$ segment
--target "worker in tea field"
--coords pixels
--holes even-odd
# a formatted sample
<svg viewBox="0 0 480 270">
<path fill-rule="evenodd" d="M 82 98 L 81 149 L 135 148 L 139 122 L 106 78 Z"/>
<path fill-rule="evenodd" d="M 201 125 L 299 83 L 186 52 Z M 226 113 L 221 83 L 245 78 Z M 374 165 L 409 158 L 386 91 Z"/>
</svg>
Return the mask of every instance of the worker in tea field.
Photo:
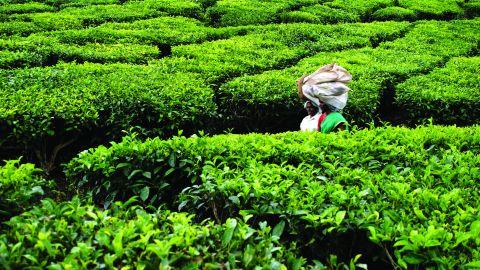
<svg viewBox="0 0 480 270">
<path fill-rule="evenodd" d="M 306 101 L 304 105 L 304 107 L 306 110 L 308 114 L 302 121 L 300 125 L 300 129 L 303 131 L 318 131 L 320 127 L 320 118 L 322 115 L 318 107 L 314 106 L 311 101 Z"/>
<path fill-rule="evenodd" d="M 337 108 L 333 106 L 320 101 L 320 108 L 317 107 L 309 100 L 305 102 L 304 108 L 307 110 L 308 115 L 303 119 L 300 125 L 300 129 L 303 131 L 320 131 L 323 133 L 329 133 L 335 131 L 341 130 L 348 129 L 348 124 L 345 118 L 341 114 Z"/>
<path fill-rule="evenodd" d="M 301 99 L 306 100 L 305 107 L 309 115 L 301 121 L 301 130 L 317 130 L 323 133 L 328 133 L 337 130 L 348 128 L 347 122 L 340 112 L 346 105 L 348 97 L 348 91 L 350 90 L 345 84 L 351 81 L 352 76 L 343 68 L 334 63 L 324 66 L 309 76 L 302 76 L 297 82 L 298 93 Z M 313 129 L 316 124 L 312 123 L 318 120 L 316 129 Z M 316 112 L 313 107 L 317 107 Z"/>
</svg>

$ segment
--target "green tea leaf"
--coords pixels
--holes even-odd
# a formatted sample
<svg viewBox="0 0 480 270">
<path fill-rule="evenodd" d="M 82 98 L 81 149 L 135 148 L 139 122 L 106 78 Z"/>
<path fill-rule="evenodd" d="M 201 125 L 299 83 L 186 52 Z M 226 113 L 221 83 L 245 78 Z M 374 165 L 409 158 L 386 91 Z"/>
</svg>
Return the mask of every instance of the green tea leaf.
<svg viewBox="0 0 480 270">
<path fill-rule="evenodd" d="M 237 225 L 237 221 L 234 219 L 228 219 L 226 223 L 226 229 L 222 237 L 222 245 L 226 245 L 230 242 L 232 238 Z"/>
<path fill-rule="evenodd" d="M 147 186 L 145 186 L 145 187 L 141 189 L 140 193 L 140 197 L 142 201 L 146 201 L 147 200 L 149 196 L 150 188 Z"/>
</svg>

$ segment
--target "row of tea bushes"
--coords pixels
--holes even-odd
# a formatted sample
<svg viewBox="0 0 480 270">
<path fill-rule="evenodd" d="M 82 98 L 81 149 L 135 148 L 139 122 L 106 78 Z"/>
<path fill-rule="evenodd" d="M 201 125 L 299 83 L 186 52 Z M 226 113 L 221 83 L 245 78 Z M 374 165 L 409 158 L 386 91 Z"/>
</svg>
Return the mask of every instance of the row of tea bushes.
<svg viewBox="0 0 480 270">
<path fill-rule="evenodd" d="M 204 166 L 209 164 L 243 168 L 252 160 L 265 163 L 297 165 L 301 163 L 318 164 L 325 162 L 332 163 L 343 153 L 348 153 L 345 158 L 354 158 L 359 155 L 365 158 L 353 163 L 352 166 L 369 168 L 369 163 L 383 166 L 387 164 L 415 166 L 420 167 L 424 163 L 412 164 L 404 159 L 398 151 L 406 151 L 405 154 L 419 152 L 432 155 L 451 144 L 464 152 L 467 148 L 478 152 L 478 128 L 455 128 L 427 127 L 414 130 L 395 128 L 364 130 L 351 135 L 347 133 L 332 134 L 327 136 L 314 133 L 288 133 L 276 135 L 221 135 L 210 138 L 174 138 L 170 140 L 149 139 L 144 142 L 127 136 L 121 143 L 115 143 L 109 148 L 102 146 L 82 153 L 65 167 L 67 178 L 72 185 L 93 193 L 96 201 L 100 203 L 108 203 L 116 199 L 125 200 L 134 195 L 138 195 L 145 186 L 151 190 L 145 201 L 156 204 L 163 201 L 172 200 L 172 190 L 180 191 L 185 187 L 198 182 Z M 383 143 L 376 147 L 376 141 Z M 337 154 L 326 154 L 334 151 Z"/>
<path fill-rule="evenodd" d="M 403 268 L 414 267 L 431 267 L 439 269 L 452 269 L 467 265 L 476 266 L 480 259 L 480 208 L 477 203 L 480 159 L 478 151 L 460 151 L 454 148 L 437 151 L 435 155 L 425 154 L 425 150 L 418 150 L 408 156 L 400 152 L 399 157 L 406 160 L 404 164 L 384 163 L 375 156 L 371 156 L 368 165 L 359 160 L 369 158 L 358 153 L 370 147 L 361 147 L 359 152 L 343 152 L 333 160 L 328 158 L 328 152 L 318 151 L 326 157 L 317 163 L 294 166 L 253 162 L 242 168 L 232 169 L 228 164 L 205 166 L 201 176 L 201 184 L 189 188 L 181 194 L 178 201 L 184 211 L 205 213 L 209 216 L 223 218 L 238 215 L 239 211 L 255 216 L 277 216 L 286 220 L 291 233 L 302 239 L 308 239 L 311 235 L 319 241 L 329 236 L 353 230 L 359 234 L 368 231 L 370 240 L 387 249 L 395 256 L 395 262 Z"/>
<path fill-rule="evenodd" d="M 475 266 L 480 258 L 478 251 L 480 218 L 477 202 L 478 189 L 476 181 L 480 178 L 480 146 L 479 127 L 462 128 L 429 126 L 415 129 L 397 128 L 386 128 L 357 131 L 353 134 L 288 133 L 273 135 L 224 135 L 207 138 L 176 138 L 166 141 L 151 139 L 144 142 L 129 138 L 108 148 L 100 147 L 83 153 L 67 165 L 66 171 L 69 182 L 93 195 L 96 202 L 110 204 L 110 200 L 118 199 L 125 200 L 136 194 L 147 203 L 163 203 L 196 213 L 199 217 L 211 217 L 221 221 L 229 217 L 240 215 L 251 215 L 253 222 L 260 220 L 286 220 L 288 234 L 299 241 L 299 246 L 321 247 L 324 239 L 353 231 L 357 234 L 367 233 L 370 241 L 377 244 L 383 252 L 391 254 L 390 263 L 403 267 L 433 267 L 449 269 L 469 264 Z M 340 257 L 343 247 L 337 247 Z"/>
<path fill-rule="evenodd" d="M 402 52 L 380 49 L 365 48 L 338 52 L 320 53 L 312 57 L 304 59 L 295 66 L 284 70 L 270 71 L 257 75 L 240 77 L 225 84 L 220 87 L 220 108 L 227 114 L 234 114 L 245 121 L 232 122 L 231 126 L 243 130 L 259 130 L 266 131 L 298 129 L 301 118 L 305 117 L 305 112 L 298 100 L 297 93 L 293 90 L 295 86 L 295 80 L 305 74 L 309 74 L 325 64 L 335 62 L 344 67 L 352 73 L 354 80 L 349 86 L 352 90 L 349 95 L 348 104 L 344 111 L 348 121 L 352 124 L 364 126 L 377 119 L 382 99 L 382 93 L 392 82 L 399 81 L 398 77 L 408 77 L 424 72 L 441 61 L 441 57 L 425 56 Z"/>
<path fill-rule="evenodd" d="M 67 14 L 49 13 L 35 13 L 23 15 L 23 14 L 15 16 L 18 20 L 0 22 L 0 35 L 1 37 L 14 35 L 27 36 L 33 33 L 58 30 L 79 29 L 83 29 L 82 21 L 78 18 L 72 15 Z M 12 15 L 7 18 L 11 18 L 15 15 Z"/>
<path fill-rule="evenodd" d="M 213 28 L 204 26 L 201 22 L 195 19 L 183 17 L 161 17 L 135 21 L 130 23 L 106 23 L 101 26 L 78 30 L 58 31 L 39 34 L 42 36 L 58 39 L 61 43 L 77 44 L 81 45 L 85 43 L 95 42 L 102 43 L 135 43 L 173 46 L 192 43 L 200 43 L 209 40 L 232 37 L 230 36 L 239 35 L 248 31 L 248 27 L 241 27 Z"/>
<path fill-rule="evenodd" d="M 102 63 L 123 62 L 135 64 L 144 64 L 153 59 L 169 55 L 173 46 L 181 44 L 199 43 L 204 41 L 230 37 L 248 31 L 248 29 L 238 28 L 225 28 L 217 29 L 203 26 L 198 20 L 182 17 L 161 17 L 152 19 L 136 21 L 132 23 L 107 23 L 102 26 L 78 30 L 70 30 L 49 32 L 31 35 L 27 37 L 6 37 L 0 41 L 0 48 L 2 52 L 0 63 L 0 68 L 15 68 L 53 65 L 58 61 L 97 62 Z"/>
<path fill-rule="evenodd" d="M 206 15 L 214 26 L 220 26 L 256 25 L 261 24 L 271 23 L 275 22 L 277 18 L 277 14 L 281 13 L 284 11 L 299 7 L 306 5 L 310 5 L 320 2 L 317 0 L 302 0 L 298 1 L 288 0 L 272 0 L 268 1 L 250 0 L 221 0 L 216 2 L 216 4 L 206 10 Z"/>
<path fill-rule="evenodd" d="M 48 5 L 42 3 L 34 2 L 30 2 L 32 3 L 18 4 L 4 5 L 0 6 L 0 21 L 3 21 L 7 19 L 6 16 L 9 15 L 14 14 L 33 13 L 48 12 L 52 12 L 56 10 L 52 7 Z"/>
<path fill-rule="evenodd" d="M 357 1 L 349 0 L 335 0 L 335 1 L 309 6 L 303 7 L 297 11 L 286 12 L 280 15 L 282 21 L 289 22 L 331 23 L 369 21 L 375 20 L 380 21 L 394 20 L 399 21 L 411 21 L 423 19 L 448 19 L 470 17 L 474 17 L 478 16 L 478 10 L 475 15 L 475 4 L 468 2 L 466 4 L 462 1 L 424 0 L 418 1 L 404 0 L 400 1 L 382 0 Z"/>
<path fill-rule="evenodd" d="M 171 15 L 175 15 L 200 18 L 202 10 L 200 4 L 193 1 L 180 1 L 172 6 L 171 1 L 160 1 L 146 0 L 128 2 L 123 5 L 95 5 L 78 8 L 65 8 L 58 12 L 50 12 L 26 14 L 15 14 L 5 17 L 3 22 L 0 22 L 0 36 L 17 35 L 27 36 L 33 33 L 58 30 L 81 29 L 102 24 L 108 22 L 131 22 L 137 20 L 146 19 Z"/>
<path fill-rule="evenodd" d="M 48 5 L 54 7 L 58 9 L 64 6 L 71 6 L 69 5 L 78 6 L 98 5 L 107 4 L 120 4 L 122 0 L 35 0 L 34 2 L 43 4 Z M 27 5 L 34 1 L 28 0 L 2 0 L 2 4 L 6 6 L 17 4 L 19 5 L 22 4 Z"/>
<path fill-rule="evenodd" d="M 91 43 L 80 46 L 74 45 L 57 43 L 50 39 L 43 38 L 34 40 L 28 37 L 28 40 L 22 41 L 18 39 L 12 40 L 0 40 L 0 46 L 2 50 L 0 53 L 0 68 L 7 69 L 54 65 L 61 61 L 67 62 L 74 61 L 78 63 L 88 62 L 101 63 L 111 63 L 122 62 L 134 64 L 145 64 L 149 61 L 160 57 L 161 53 L 156 46 L 133 44 L 107 44 Z"/>
<path fill-rule="evenodd" d="M 271 71 L 256 75 L 239 77 L 221 86 L 219 91 L 220 107 L 224 114 L 234 114 L 248 121 L 243 122 L 237 121 L 231 124 L 240 129 L 254 129 L 262 123 L 272 123 L 272 118 L 283 125 L 285 130 L 296 128 L 297 123 L 293 123 L 289 126 L 284 125 L 288 119 L 300 120 L 297 115 L 299 105 L 296 100 L 295 80 L 304 74 L 309 74 L 325 64 L 335 62 L 349 70 L 353 76 L 353 81 L 350 86 L 352 90 L 345 111 L 346 115 L 356 123 L 362 125 L 376 119 L 380 114 L 385 105 L 386 96 L 394 97 L 394 86 L 410 77 L 424 73 L 445 62 L 451 57 L 465 55 L 475 50 L 479 41 L 480 20 L 466 20 L 447 22 L 420 22 L 402 38 L 381 43 L 378 47 L 336 52 L 323 52 L 309 58 L 305 58 L 293 67 L 281 70 Z M 274 121 L 271 130 L 277 129 Z M 268 127 L 262 130 L 269 130 Z"/>
<path fill-rule="evenodd" d="M 32 207 L 44 193 L 45 188 L 51 187 L 52 183 L 46 180 L 41 177 L 41 171 L 32 164 L 20 164 L 20 160 L 10 160 L 0 167 L 0 222 L 4 221 Z M 0 230 L 4 226 L 0 223 Z"/>
<path fill-rule="evenodd" d="M 414 1 L 412 0 L 398 0 L 398 6 L 406 9 L 413 10 L 416 14 L 418 18 L 423 19 L 448 19 L 457 18 L 463 16 L 464 11 L 460 5 L 461 5 L 469 1 L 445 0 L 419 0 Z"/>
<path fill-rule="evenodd" d="M 394 39 L 403 34 L 408 28 L 408 23 L 386 22 L 388 23 L 364 24 L 332 25 L 320 26 L 312 24 L 269 25 L 252 29 L 248 35 L 222 40 L 208 42 L 197 45 L 186 45 L 172 48 L 172 57 L 155 62 L 151 64 L 173 67 L 180 72 L 185 71 L 198 73 L 208 81 L 214 83 L 218 83 L 245 74 L 258 73 L 266 70 L 282 68 L 293 65 L 302 58 L 320 51 L 335 51 L 350 48 L 373 46 L 373 43 Z"/>
<path fill-rule="evenodd" d="M 291 22 L 304 22 L 322 24 L 330 24 L 346 22 L 359 22 L 360 20 L 359 16 L 355 13 L 339 9 L 332 8 L 325 5 L 317 4 L 318 5 L 307 6 L 303 7 L 296 11 L 292 11 L 283 13 L 279 15 L 281 21 L 286 23 Z"/>
<path fill-rule="evenodd" d="M 480 89 L 478 78 L 478 74 L 480 71 L 480 57 L 475 57 L 467 58 L 464 57 L 460 58 L 454 58 L 448 62 L 444 68 L 437 68 L 427 75 L 414 77 L 397 86 L 396 97 L 396 101 L 401 108 L 408 114 L 408 119 L 417 123 L 418 119 L 433 118 L 435 123 L 464 125 L 477 124 L 480 117 L 480 101 L 478 97 Z"/>
<path fill-rule="evenodd" d="M 119 64 L 104 65 L 87 63 L 82 65 L 76 64 L 60 64 L 54 67 L 10 70 L 0 70 L 0 91 L 2 96 L 0 110 L 1 141 L 7 140 L 2 146 L 15 145 L 19 148 L 26 147 L 29 152 L 40 151 L 40 156 L 49 155 L 54 158 L 56 154 L 49 151 L 58 151 L 77 141 L 84 142 L 83 149 L 93 141 L 102 143 L 122 134 L 122 130 L 135 126 L 146 128 L 145 133 L 167 136 L 174 134 L 181 129 L 191 132 L 198 129 L 216 114 L 216 106 L 213 100 L 213 92 L 198 75 L 190 73 L 174 73 L 154 67 Z"/>
<path fill-rule="evenodd" d="M 220 268 L 235 269 L 251 269 L 258 267 L 269 269 L 303 269 L 306 263 L 304 259 L 296 256 L 293 244 L 288 247 L 279 243 L 283 228 L 283 223 L 273 229 L 264 222 L 254 229 L 239 219 L 229 219 L 219 225 L 207 220 L 200 224 L 194 223 L 192 215 L 161 210 L 151 214 L 136 206 L 131 206 L 133 200 L 123 203 L 117 203 L 109 210 L 102 210 L 90 204 L 81 202 L 77 197 L 70 201 L 59 203 L 47 199 L 42 201 L 40 205 L 31 210 L 13 218 L 5 224 L 9 226 L 8 231 L 0 235 L 0 266 L 4 269 L 44 268 L 53 269 L 87 269 L 98 268 L 121 269 L 133 268 L 138 269 L 216 269 Z"/>
<path fill-rule="evenodd" d="M 250 30 L 252 33 L 244 36 L 192 45 L 173 47 L 172 56 L 150 63 L 153 65 L 141 67 L 122 65 L 69 65 L 63 64 L 52 67 L 0 72 L 4 80 L 0 88 L 6 96 L 1 106 L 3 128 L 2 133 L 11 143 L 33 147 L 37 150 L 41 142 L 60 138 L 66 134 L 82 132 L 91 133 L 98 128 L 105 129 L 97 133 L 96 140 L 105 141 L 98 137 L 102 134 L 120 134 L 121 129 L 126 129 L 130 126 L 139 126 L 152 134 L 162 135 L 175 134 L 175 129 L 184 129 L 189 132 L 210 127 L 220 129 L 219 122 L 214 126 L 204 126 L 205 120 L 213 120 L 217 112 L 213 100 L 213 92 L 208 85 L 244 74 L 256 73 L 293 64 L 305 55 L 318 51 L 339 50 L 345 48 L 370 46 L 374 43 L 395 38 L 407 30 L 408 23 L 388 23 L 329 26 L 319 27 L 315 25 L 299 24 L 266 27 Z M 14 48 L 19 44 L 6 42 L 4 46 Z M 85 52 L 80 49 L 72 52 L 82 57 Z M 308 33 L 302 39 L 298 39 L 298 32 Z M 24 47 L 29 49 L 34 45 L 26 42 Z M 89 60 L 96 60 L 88 54 Z M 50 55 L 49 50 L 42 55 Z M 196 95 L 189 100 L 189 95 Z M 105 140 L 112 137 L 106 135 Z"/>
</svg>

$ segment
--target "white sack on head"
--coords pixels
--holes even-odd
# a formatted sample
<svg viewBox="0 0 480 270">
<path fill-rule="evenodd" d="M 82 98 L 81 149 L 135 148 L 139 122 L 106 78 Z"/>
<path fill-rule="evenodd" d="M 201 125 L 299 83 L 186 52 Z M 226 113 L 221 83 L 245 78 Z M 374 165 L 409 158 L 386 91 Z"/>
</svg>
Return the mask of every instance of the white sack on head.
<svg viewBox="0 0 480 270">
<path fill-rule="evenodd" d="M 348 92 L 350 89 L 345 84 L 350 82 L 352 78 L 351 74 L 345 69 L 335 63 L 329 64 L 322 67 L 310 75 L 304 78 L 303 83 L 302 91 L 304 95 L 318 106 L 319 106 L 319 100 L 342 110 L 346 105 L 348 97 Z"/>
<path fill-rule="evenodd" d="M 333 106 L 339 109 L 343 109 L 346 105 L 348 98 L 348 91 L 350 90 L 345 84 L 338 82 L 329 82 L 327 83 L 323 83 L 316 85 L 304 85 L 302 88 L 303 94 L 317 106 L 319 106 L 319 100 L 325 103 Z"/>
</svg>

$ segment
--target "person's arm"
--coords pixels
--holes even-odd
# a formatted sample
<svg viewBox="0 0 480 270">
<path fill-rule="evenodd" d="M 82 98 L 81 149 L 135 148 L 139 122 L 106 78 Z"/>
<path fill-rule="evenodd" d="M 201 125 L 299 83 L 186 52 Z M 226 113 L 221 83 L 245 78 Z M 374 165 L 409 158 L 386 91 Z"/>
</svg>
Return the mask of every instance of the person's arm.
<svg viewBox="0 0 480 270">
<path fill-rule="evenodd" d="M 333 130 L 334 131 L 341 131 L 345 130 L 345 122 L 339 122 L 341 123 L 337 124 Z"/>
<path fill-rule="evenodd" d="M 304 78 L 308 75 L 304 75 L 296 81 L 297 87 L 298 95 L 302 100 L 306 100 L 306 98 L 303 93 L 302 86 L 303 88 L 303 82 Z"/>
</svg>

